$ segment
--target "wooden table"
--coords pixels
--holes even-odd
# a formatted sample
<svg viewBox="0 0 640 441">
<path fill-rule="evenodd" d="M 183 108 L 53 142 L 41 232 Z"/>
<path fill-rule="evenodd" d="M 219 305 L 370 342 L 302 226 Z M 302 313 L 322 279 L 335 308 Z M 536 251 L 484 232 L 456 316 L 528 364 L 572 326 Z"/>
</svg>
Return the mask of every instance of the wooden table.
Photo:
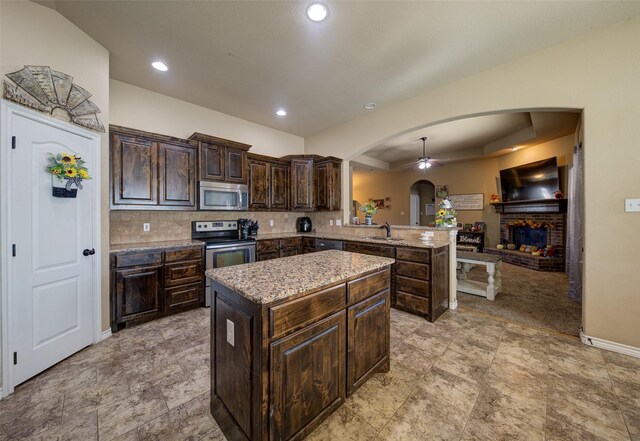
<svg viewBox="0 0 640 441">
<path fill-rule="evenodd" d="M 498 256 L 479 253 L 463 252 L 457 252 L 457 269 L 461 269 L 457 284 L 458 291 L 485 297 L 489 300 L 495 300 L 495 295 L 501 291 L 501 269 L 502 259 Z M 486 267 L 487 275 L 487 282 L 467 280 L 467 274 L 473 266 L 482 265 Z"/>
</svg>

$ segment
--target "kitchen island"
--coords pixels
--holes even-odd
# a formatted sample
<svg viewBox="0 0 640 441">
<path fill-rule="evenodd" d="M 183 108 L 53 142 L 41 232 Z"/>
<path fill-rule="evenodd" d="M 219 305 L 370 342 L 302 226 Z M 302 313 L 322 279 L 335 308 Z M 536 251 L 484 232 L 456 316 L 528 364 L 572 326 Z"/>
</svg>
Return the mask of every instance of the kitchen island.
<svg viewBox="0 0 640 441">
<path fill-rule="evenodd" d="M 212 280 L 214 295 L 211 307 L 211 411 L 228 440 L 287 440 L 304 438 L 376 372 L 388 372 L 390 364 L 390 268 L 395 259 L 333 250 L 211 270 L 206 273 Z"/>
</svg>

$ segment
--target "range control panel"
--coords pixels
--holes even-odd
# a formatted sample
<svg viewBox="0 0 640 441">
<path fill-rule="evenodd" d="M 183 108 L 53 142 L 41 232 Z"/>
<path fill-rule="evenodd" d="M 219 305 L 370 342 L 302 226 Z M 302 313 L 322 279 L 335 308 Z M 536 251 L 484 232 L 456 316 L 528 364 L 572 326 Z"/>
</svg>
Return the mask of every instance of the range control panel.
<svg viewBox="0 0 640 441">
<path fill-rule="evenodd" d="M 237 221 L 196 221 L 194 223 L 196 232 L 228 231 L 237 230 Z"/>
</svg>

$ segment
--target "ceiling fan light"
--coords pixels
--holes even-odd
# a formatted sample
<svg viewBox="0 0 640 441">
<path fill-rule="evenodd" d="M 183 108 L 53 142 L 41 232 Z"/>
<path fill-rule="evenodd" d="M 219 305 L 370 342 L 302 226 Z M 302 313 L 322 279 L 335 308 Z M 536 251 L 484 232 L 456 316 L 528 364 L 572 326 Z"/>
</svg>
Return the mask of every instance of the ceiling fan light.
<svg viewBox="0 0 640 441">
<path fill-rule="evenodd" d="M 418 163 L 418 168 L 422 170 L 429 167 L 430 165 L 430 164 L 423 161 L 422 161 Z"/>
<path fill-rule="evenodd" d="M 425 168 L 430 168 L 432 165 L 428 160 L 425 164 L 424 162 Z"/>
</svg>

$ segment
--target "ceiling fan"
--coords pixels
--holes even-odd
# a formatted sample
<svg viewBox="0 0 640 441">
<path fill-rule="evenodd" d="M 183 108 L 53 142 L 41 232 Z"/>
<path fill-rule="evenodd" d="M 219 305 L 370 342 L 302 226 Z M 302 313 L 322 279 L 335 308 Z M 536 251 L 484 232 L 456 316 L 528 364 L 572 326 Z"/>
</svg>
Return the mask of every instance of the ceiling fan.
<svg viewBox="0 0 640 441">
<path fill-rule="evenodd" d="M 426 143 L 427 137 L 421 137 L 420 140 L 422 140 L 423 145 L 422 156 L 417 159 L 419 160 L 408 163 L 400 165 L 400 167 L 417 166 L 418 169 L 425 171 L 429 168 L 433 166 L 443 166 L 440 162 L 445 160 L 436 160 L 426 155 Z"/>
</svg>

